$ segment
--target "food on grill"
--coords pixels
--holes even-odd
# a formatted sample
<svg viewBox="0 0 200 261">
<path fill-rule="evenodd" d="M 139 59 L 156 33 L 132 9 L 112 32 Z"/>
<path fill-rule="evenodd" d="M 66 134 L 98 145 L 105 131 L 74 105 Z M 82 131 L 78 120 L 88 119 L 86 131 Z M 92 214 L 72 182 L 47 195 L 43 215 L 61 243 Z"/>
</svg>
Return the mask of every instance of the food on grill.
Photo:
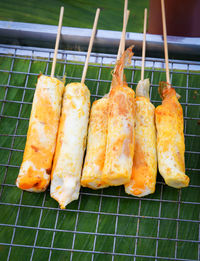
<svg viewBox="0 0 200 261">
<path fill-rule="evenodd" d="M 23 159 L 18 177 L 16 183 L 19 188 L 33 192 L 40 192 L 45 191 L 50 181 L 50 176 L 54 151 L 55 153 L 56 139 L 59 122 L 61 106 L 61 102 L 64 89 L 64 83 L 55 78 L 54 77 L 57 53 L 58 49 L 64 11 L 64 7 L 61 7 L 60 12 L 58 30 L 51 72 L 51 77 L 45 76 L 41 74 L 39 75 L 33 102 L 28 131 L 26 144 L 24 152 Z"/>
<path fill-rule="evenodd" d="M 62 210 L 69 203 L 74 200 L 78 199 L 80 187 L 80 179 L 82 167 L 84 153 L 86 145 L 86 137 L 87 133 L 88 123 L 90 104 L 90 93 L 86 85 L 81 83 L 71 83 L 66 86 L 64 94 L 62 108 L 62 112 L 59 126 L 57 142 L 55 154 L 51 176 L 51 185 L 50 189 L 51 197 L 58 201 Z"/>
<path fill-rule="evenodd" d="M 89 126 L 87 146 L 87 150 L 82 174 L 81 183 L 82 186 L 87 187 L 94 189 L 98 189 L 108 187 L 108 184 L 102 180 L 102 174 L 104 165 L 106 149 L 107 135 L 108 108 L 109 99 L 107 94 L 104 97 L 94 102 L 91 109 L 91 113 L 90 117 Z M 118 51 L 117 60 L 118 60 L 124 51 L 125 39 L 125 35 L 126 27 L 129 15 L 129 11 L 127 9 L 127 1 L 125 1 L 124 12 L 124 20 L 122 34 Z"/>
<path fill-rule="evenodd" d="M 149 101 L 149 85 L 150 87 L 149 78 L 144 80 L 140 80 L 138 84 L 136 89 L 135 110 L 135 145 L 133 163 L 132 174 L 131 179 L 129 183 L 125 184 L 125 189 L 126 193 L 136 196 L 140 197 L 145 196 L 149 194 L 154 193 L 155 189 L 157 170 L 156 140 L 156 132 L 154 116 L 155 106 Z"/>
<path fill-rule="evenodd" d="M 80 187 L 80 183 L 83 160 L 85 150 L 90 106 L 90 92 L 86 85 L 84 84 L 91 52 L 96 31 L 100 10 L 101 9 L 97 8 L 94 21 L 91 38 L 90 39 L 86 60 L 83 70 L 81 81 L 80 83 L 71 83 L 67 85 L 65 89 L 62 107 L 62 112 L 59 127 L 56 149 L 51 176 L 51 185 L 50 189 L 51 197 L 58 201 L 62 210 L 63 208 L 72 201 L 78 199 Z"/>
<path fill-rule="evenodd" d="M 56 139 L 60 115 L 62 94 L 63 94 L 64 86 L 63 82 L 62 82 L 57 79 L 42 75 L 39 75 L 33 102 L 28 131 L 26 144 L 23 159 L 18 177 L 16 183 L 19 188 L 30 191 L 35 192 L 40 192 L 44 191 L 47 187 L 50 181 L 50 176 L 54 151 L 55 151 Z"/>
<path fill-rule="evenodd" d="M 134 150 L 134 96 L 135 94 L 133 90 L 127 86 L 127 83 L 123 79 L 123 69 L 124 65 L 133 55 L 131 45 L 125 52 L 120 60 L 117 64 L 116 69 L 113 75 L 113 79 L 112 86 L 111 90 L 109 94 L 108 115 L 107 139 L 105 159 L 103 171 L 102 176 L 102 180 L 104 184 L 117 186 L 126 183 L 130 181 L 132 171 L 132 167 Z"/>
<path fill-rule="evenodd" d="M 189 183 L 189 177 L 185 173 L 185 166 L 184 155 L 185 149 L 183 127 L 183 112 L 182 107 L 179 102 L 177 96 L 175 89 L 165 82 L 161 82 L 159 88 L 159 92 L 163 100 L 162 105 L 158 106 L 155 110 L 156 121 L 157 137 L 158 166 L 160 174 L 162 175 L 167 185 L 176 188 L 188 187 Z"/>
<path fill-rule="evenodd" d="M 82 186 L 87 187 L 94 189 L 105 188 L 103 187 L 109 186 L 103 182 L 101 176 L 102 178 L 102 173 L 104 165 L 106 145 L 107 133 L 107 123 L 108 105 L 109 101 L 108 97 L 104 97 L 95 101 L 92 106 L 91 110 L 88 135 L 87 150 L 85 161 L 82 174 L 81 183 Z"/>
</svg>

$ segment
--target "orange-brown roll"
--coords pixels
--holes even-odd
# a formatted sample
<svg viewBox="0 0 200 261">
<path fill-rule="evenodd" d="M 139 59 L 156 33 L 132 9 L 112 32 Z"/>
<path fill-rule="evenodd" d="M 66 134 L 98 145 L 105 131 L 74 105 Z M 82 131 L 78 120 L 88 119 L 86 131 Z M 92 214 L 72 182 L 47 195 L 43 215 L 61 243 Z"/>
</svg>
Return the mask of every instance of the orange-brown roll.
<svg viewBox="0 0 200 261">
<path fill-rule="evenodd" d="M 123 70 L 124 64 L 126 60 L 131 58 L 133 54 L 132 51 L 132 46 L 126 50 L 126 51 L 120 60 L 117 65 L 113 78 L 112 88 L 109 94 L 108 116 L 107 139 L 105 160 L 104 165 L 102 177 L 102 181 L 106 184 L 115 186 L 127 183 L 129 182 L 131 177 L 133 160 L 134 150 L 134 98 L 135 94 L 133 90 L 127 86 L 127 84 L 122 80 Z"/>
<path fill-rule="evenodd" d="M 154 193 L 155 189 L 157 170 L 157 165 L 156 142 L 156 132 L 154 114 L 155 109 L 154 105 L 150 102 L 149 97 L 149 85 L 150 87 L 149 79 L 139 81 L 136 89 L 135 110 L 135 146 L 134 153 L 132 174 L 131 179 L 129 183 L 125 184 L 125 189 L 126 193 L 136 196 L 140 197 L 145 196 L 149 194 Z"/>
<path fill-rule="evenodd" d="M 60 116 L 61 102 L 64 87 L 64 83 L 55 78 L 47 77 L 49 76 L 39 75 L 38 80 L 34 97 L 33 102 L 26 142 L 23 158 L 23 161 L 21 165 L 19 174 L 16 183 L 17 186 L 22 189 L 34 192 L 41 192 L 45 190 L 49 184 L 53 157 L 55 149 L 56 143 L 56 138 Z"/>
<path fill-rule="evenodd" d="M 184 155 L 185 149 L 183 127 L 183 112 L 182 107 L 179 102 L 176 93 L 175 89 L 170 86 L 169 84 L 162 82 L 159 87 L 159 91 L 163 100 L 161 105 L 156 108 L 155 113 L 156 118 L 157 140 L 158 164 L 160 174 L 161 174 L 164 179 L 167 185 L 176 188 L 188 187 L 189 183 L 189 177 L 185 173 L 185 164 Z"/>
<path fill-rule="evenodd" d="M 108 104 L 109 100 L 108 97 L 104 97 L 95 101 L 92 106 L 90 116 L 88 136 L 86 156 L 82 174 L 81 183 L 82 186 L 87 187 L 94 189 L 99 189 L 108 186 L 107 184 L 103 183 L 102 178 L 102 173 L 104 165 L 105 155 L 106 150 L 107 130 L 107 124 Z"/>
</svg>

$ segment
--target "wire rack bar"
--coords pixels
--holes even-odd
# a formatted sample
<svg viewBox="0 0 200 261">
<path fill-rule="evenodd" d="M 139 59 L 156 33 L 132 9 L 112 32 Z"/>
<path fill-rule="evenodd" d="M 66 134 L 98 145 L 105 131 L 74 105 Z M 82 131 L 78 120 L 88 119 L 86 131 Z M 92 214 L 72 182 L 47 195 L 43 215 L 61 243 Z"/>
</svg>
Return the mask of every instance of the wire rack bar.
<svg viewBox="0 0 200 261">
<path fill-rule="evenodd" d="M 116 253 L 106 252 L 106 253 L 98 251 L 83 250 L 75 249 L 62 248 L 58 248 L 52 247 L 54 248 L 48 247 L 35 246 L 34 248 L 37 249 L 55 250 L 62 251 L 76 252 L 89 253 L 93 254 L 110 255 L 119 256 L 136 257 L 140 257 L 153 259 L 156 257 L 152 256 L 142 255 L 138 255 L 122 253 Z M 172 257 L 160 257 L 160 256 L 156 258 L 158 259 L 162 259 L 182 261 L 197 261 L 193 259 L 171 258 Z M 12 244 L 12 246 L 28 248 L 33 248 L 33 246 L 28 245 Z M 0 243 L 0 245 L 10 246 L 10 244 L 8 243 Z"/>
<path fill-rule="evenodd" d="M 139 238 L 159 240 L 168 241 L 173 241 L 178 242 L 176 241 L 185 242 L 197 243 L 200 241 L 196 240 L 177 239 L 168 238 L 145 236 L 132 235 L 116 234 L 103 233 L 97 232 L 87 232 L 81 231 L 67 230 L 52 228 L 54 229 L 48 228 L 36 227 L 32 227 L 20 225 L 2 224 L 0 224 L 0 226 L 3 226 L 21 228 L 30 229 L 39 231 L 39 230 L 43 231 L 62 232 L 67 233 L 82 234 L 89 234 L 97 236 L 109 236 L 115 238 L 113 237 L 126 238 Z M 41 217 L 39 220 L 41 221 Z M 44 199 L 45 201 L 45 196 Z M 35 243 L 34 244 L 35 246 Z"/>
<path fill-rule="evenodd" d="M 70 209 L 62 210 L 58 208 L 48 207 L 36 206 L 28 205 L 24 205 L 20 203 L 19 204 L 11 203 L 0 203 L 0 205 L 15 206 L 19 207 L 32 208 L 42 209 L 51 210 L 62 211 L 78 213 L 96 214 L 106 215 L 111 216 L 130 217 L 139 218 L 150 219 L 161 220 L 178 221 L 184 222 L 199 223 L 199 220 L 182 219 L 178 218 L 160 217 L 150 216 L 146 216 L 130 214 L 119 214 L 108 212 L 101 212 L 93 211 L 79 210 L 81 209 L 76 210 Z"/>
</svg>

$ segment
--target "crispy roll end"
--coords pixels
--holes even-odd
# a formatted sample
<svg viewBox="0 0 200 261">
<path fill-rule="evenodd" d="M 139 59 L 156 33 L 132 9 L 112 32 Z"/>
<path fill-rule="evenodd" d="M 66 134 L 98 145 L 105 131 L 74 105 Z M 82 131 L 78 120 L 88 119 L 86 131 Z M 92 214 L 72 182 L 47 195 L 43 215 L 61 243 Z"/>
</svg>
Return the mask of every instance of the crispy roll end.
<svg viewBox="0 0 200 261">
<path fill-rule="evenodd" d="M 179 189 L 179 188 L 183 188 L 188 186 L 190 181 L 189 177 L 183 173 L 178 174 L 174 175 L 176 176 L 170 177 L 170 173 L 168 178 L 167 176 L 165 179 L 166 184 L 169 186 Z"/>
<path fill-rule="evenodd" d="M 31 161 L 25 161 L 21 167 L 19 177 L 17 178 L 16 185 L 21 189 L 34 192 L 41 192 L 45 191 L 50 181 L 50 173 L 47 173 L 45 169 L 36 169 L 34 165 Z"/>
</svg>

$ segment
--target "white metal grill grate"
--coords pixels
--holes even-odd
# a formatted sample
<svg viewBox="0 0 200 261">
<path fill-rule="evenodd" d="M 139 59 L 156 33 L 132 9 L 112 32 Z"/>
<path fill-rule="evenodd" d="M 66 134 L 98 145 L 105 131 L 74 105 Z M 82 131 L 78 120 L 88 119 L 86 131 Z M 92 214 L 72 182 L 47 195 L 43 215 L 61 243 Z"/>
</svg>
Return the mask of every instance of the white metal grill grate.
<svg viewBox="0 0 200 261">
<path fill-rule="evenodd" d="M 35 86 L 35 82 L 39 72 L 33 67 L 40 62 L 43 73 L 49 75 L 54 50 L 46 49 L 1 45 L 0 50 L 0 80 L 0 90 L 0 160 L 1 176 L 0 205 L 1 211 L 0 224 L 1 228 L 0 237 L 0 256 L 5 260 L 13 260 L 20 256 L 20 260 L 90 260 L 138 260 L 200 260 L 199 239 L 200 235 L 199 214 L 199 192 L 200 184 L 199 175 L 200 167 L 199 156 L 200 134 L 199 130 L 200 112 L 200 88 L 195 84 L 200 83 L 200 62 L 195 62 L 174 60 L 170 60 L 171 81 L 173 85 L 182 96 L 181 101 L 184 110 L 186 150 L 186 171 L 191 179 L 190 187 L 183 190 L 177 190 L 167 187 L 159 175 L 155 194 L 141 199 L 135 198 L 125 194 L 122 187 L 110 188 L 98 191 L 93 191 L 89 189 L 81 189 L 79 200 L 69 205 L 66 210 L 60 210 L 57 205 L 49 196 L 49 191 L 41 194 L 33 194 L 16 189 L 15 182 L 22 157 L 29 117 Z M 114 55 L 92 54 L 86 83 L 90 89 L 92 100 L 102 97 L 108 91 L 111 80 L 111 73 L 105 74 L 106 69 L 110 72 L 116 58 Z M 66 74 L 66 81 L 79 81 L 81 77 L 81 72 L 86 54 L 81 52 L 59 51 L 59 57 L 56 75 L 61 78 Z M 158 82 L 165 79 L 164 64 L 164 59 L 147 58 L 145 76 L 151 78 L 150 99 L 156 106 L 161 102 L 157 92 Z M 140 75 L 140 57 L 133 57 L 131 67 L 126 69 L 128 85 L 135 88 Z M 26 68 L 24 71 L 23 63 Z"/>
</svg>

